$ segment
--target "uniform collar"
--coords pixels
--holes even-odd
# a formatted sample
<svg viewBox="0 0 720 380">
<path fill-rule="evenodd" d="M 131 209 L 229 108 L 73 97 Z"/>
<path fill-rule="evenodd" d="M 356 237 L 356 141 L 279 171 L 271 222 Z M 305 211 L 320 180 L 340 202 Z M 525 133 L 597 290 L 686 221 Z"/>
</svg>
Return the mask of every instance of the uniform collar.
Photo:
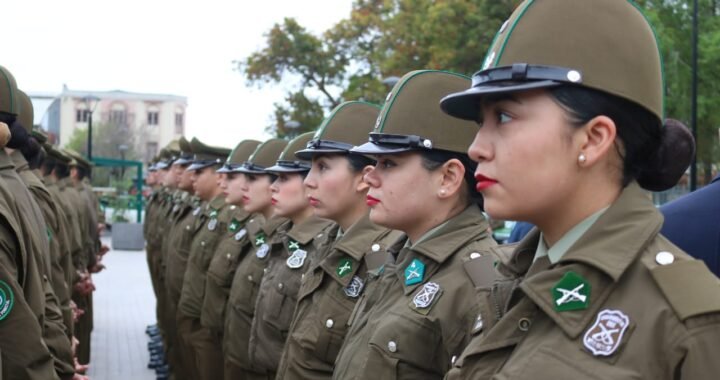
<svg viewBox="0 0 720 380">
<path fill-rule="evenodd" d="M 418 242 L 412 245 L 409 249 L 428 257 L 437 262 L 442 263 L 456 251 L 470 242 L 478 239 L 477 231 L 481 231 L 485 235 L 488 228 L 488 223 L 480 210 L 477 206 L 473 205 L 468 207 L 459 214 L 450 219 L 438 226 L 439 228 L 433 230 L 432 234 L 423 236 Z M 471 234 L 467 231 L 473 231 Z"/>
<path fill-rule="evenodd" d="M 520 285 L 525 294 L 557 324 L 571 338 L 577 337 L 592 320 L 612 292 L 623 274 L 660 230 L 663 220 L 662 216 L 655 208 L 647 193 L 633 182 L 622 192 L 620 196 L 598 219 L 583 236 L 576 241 L 554 267 L 537 273 L 525 279 Z M 582 277 L 589 285 L 591 290 L 589 303 L 586 309 L 560 312 L 556 310 L 552 288 L 570 271 Z M 510 270 L 518 269 L 527 271 L 530 265 L 528 258 L 532 258 L 531 244 L 539 239 L 539 232 L 535 231 L 524 240 L 516 250 L 511 260 Z"/>
<path fill-rule="evenodd" d="M 214 210 L 218 210 L 224 206 L 225 204 L 225 198 L 223 195 L 219 195 L 214 198 L 208 203 L 208 208 Z"/>
<path fill-rule="evenodd" d="M 589 216 L 565 233 L 552 247 L 548 248 L 544 241 L 544 235 L 541 233 L 535 256 L 535 260 L 546 255 L 553 265 L 558 262 L 565 254 L 572 245 L 584 235 L 597 220 L 608 208 L 604 208 Z"/>
<path fill-rule="evenodd" d="M 386 232 L 387 228 L 378 225 L 371 222 L 369 218 L 369 214 L 367 214 L 350 227 L 333 247 L 335 249 L 343 252 L 358 261 L 362 260 L 372 243 L 378 236 Z"/>
<path fill-rule="evenodd" d="M 293 225 L 287 233 L 287 236 L 301 244 L 304 245 L 311 241 L 322 231 L 332 224 L 333 222 L 329 220 L 320 218 L 313 215 L 301 223 Z"/>
<path fill-rule="evenodd" d="M 290 222 L 287 218 L 277 216 L 273 216 L 264 223 L 261 228 L 266 237 L 271 235 L 282 226 Z"/>
<path fill-rule="evenodd" d="M 10 155 L 11 160 L 15 164 L 16 170 L 17 171 L 19 172 L 29 168 L 29 165 L 27 161 L 23 155 L 19 150 L 14 150 Z"/>
<path fill-rule="evenodd" d="M 15 166 L 9 155 L 6 153 L 4 149 L 0 149 L 0 169 L 13 169 L 16 167 Z"/>
</svg>

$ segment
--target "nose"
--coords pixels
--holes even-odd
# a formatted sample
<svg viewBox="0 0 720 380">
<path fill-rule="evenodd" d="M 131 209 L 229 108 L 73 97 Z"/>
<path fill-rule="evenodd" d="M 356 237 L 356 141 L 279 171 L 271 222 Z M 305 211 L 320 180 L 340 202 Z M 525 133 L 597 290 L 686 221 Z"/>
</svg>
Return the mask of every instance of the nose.
<svg viewBox="0 0 720 380">
<path fill-rule="evenodd" d="M 303 182 L 304 186 L 311 189 L 316 189 L 317 187 L 316 174 L 316 169 L 313 167 L 305 178 Z"/>
<path fill-rule="evenodd" d="M 377 167 L 373 166 L 371 170 L 366 173 L 363 177 L 364 182 L 365 182 L 371 187 L 372 187 L 376 188 L 380 186 L 380 181 L 378 176 L 376 172 Z"/>
<path fill-rule="evenodd" d="M 271 192 L 274 193 L 278 193 L 279 191 L 279 179 L 277 179 L 273 181 L 270 187 Z"/>
<path fill-rule="evenodd" d="M 491 138 L 487 132 L 490 128 L 488 126 L 479 128 L 475 136 L 473 141 L 468 149 L 468 156 L 474 161 L 479 163 L 482 162 L 487 161 L 492 159 L 492 149 Z"/>
</svg>

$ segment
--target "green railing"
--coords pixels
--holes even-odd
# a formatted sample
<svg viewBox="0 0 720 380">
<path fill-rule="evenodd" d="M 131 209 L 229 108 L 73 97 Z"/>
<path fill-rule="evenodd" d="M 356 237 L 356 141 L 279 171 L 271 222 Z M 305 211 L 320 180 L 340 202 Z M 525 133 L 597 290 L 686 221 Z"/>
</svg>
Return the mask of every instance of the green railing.
<svg viewBox="0 0 720 380">
<path fill-rule="evenodd" d="M 143 163 L 139 161 L 124 160 L 99 157 L 93 157 L 92 162 L 99 167 L 133 167 L 137 168 L 136 185 L 137 194 L 133 198 L 135 199 L 128 199 L 128 209 L 134 208 L 137 212 L 137 221 L 139 224 L 142 220 L 142 212 L 144 205 L 142 193 L 143 181 Z"/>
</svg>

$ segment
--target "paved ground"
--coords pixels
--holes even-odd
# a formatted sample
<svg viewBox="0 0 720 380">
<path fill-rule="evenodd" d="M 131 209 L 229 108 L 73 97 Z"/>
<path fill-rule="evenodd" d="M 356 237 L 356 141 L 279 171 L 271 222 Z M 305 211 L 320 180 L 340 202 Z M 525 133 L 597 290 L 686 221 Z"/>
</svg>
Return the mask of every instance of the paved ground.
<svg viewBox="0 0 720 380">
<path fill-rule="evenodd" d="M 155 372 L 146 368 L 149 357 L 147 346 L 148 338 L 144 331 L 147 325 L 154 322 L 155 305 L 154 297 L 148 272 L 144 251 L 127 251 L 111 250 L 102 260 L 108 269 L 92 277 L 97 289 L 94 295 L 94 329 L 92 337 L 92 357 L 88 374 L 92 380 L 148 380 L 155 379 Z M 104 243 L 111 247 L 109 238 L 104 238 Z"/>
</svg>

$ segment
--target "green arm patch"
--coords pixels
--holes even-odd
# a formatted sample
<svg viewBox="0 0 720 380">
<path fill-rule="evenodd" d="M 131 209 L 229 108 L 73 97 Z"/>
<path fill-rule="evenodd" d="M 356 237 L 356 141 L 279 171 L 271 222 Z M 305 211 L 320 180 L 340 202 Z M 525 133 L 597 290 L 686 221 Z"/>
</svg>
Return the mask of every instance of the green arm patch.
<svg viewBox="0 0 720 380">
<path fill-rule="evenodd" d="M 5 282 L 0 280 L 0 321 L 4 319 L 8 316 L 12 309 L 14 304 L 14 295 L 10 286 Z"/>
<path fill-rule="evenodd" d="M 688 318 L 707 313 L 720 312 L 720 285 L 702 261 L 698 260 L 679 261 L 670 265 L 658 266 L 651 270 L 651 274 L 659 287 L 680 319 L 684 321 Z"/>
</svg>

